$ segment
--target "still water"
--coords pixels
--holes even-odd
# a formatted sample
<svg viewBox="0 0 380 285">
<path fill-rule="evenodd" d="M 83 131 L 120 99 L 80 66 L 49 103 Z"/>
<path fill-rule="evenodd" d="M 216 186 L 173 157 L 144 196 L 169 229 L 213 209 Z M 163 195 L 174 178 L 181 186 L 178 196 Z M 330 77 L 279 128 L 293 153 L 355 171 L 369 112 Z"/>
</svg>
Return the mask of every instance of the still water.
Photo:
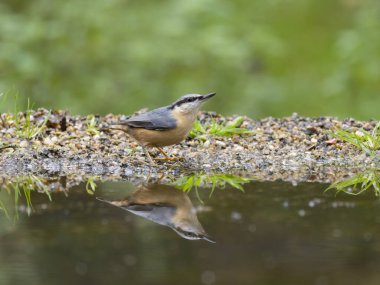
<svg viewBox="0 0 380 285">
<path fill-rule="evenodd" d="M 0 194 L 2 207 L 8 207 L 8 217 L 1 212 L 0 225 L 0 284 L 222 284 L 380 284 L 380 201 L 370 193 L 360 196 L 351 196 L 324 191 L 328 185 L 313 183 L 294 185 L 283 182 L 253 182 L 244 185 L 244 192 L 230 187 L 215 190 L 209 198 L 209 189 L 198 189 L 198 194 L 192 190 L 187 194 L 170 186 L 156 185 L 134 186 L 128 182 L 99 182 L 93 196 L 85 191 L 85 184 L 73 187 L 68 193 L 60 192 L 51 194 L 52 203 L 44 193 L 31 192 L 33 211 L 28 215 L 23 198 L 17 203 L 18 215 L 14 210 L 14 197 L 3 189 Z"/>
</svg>

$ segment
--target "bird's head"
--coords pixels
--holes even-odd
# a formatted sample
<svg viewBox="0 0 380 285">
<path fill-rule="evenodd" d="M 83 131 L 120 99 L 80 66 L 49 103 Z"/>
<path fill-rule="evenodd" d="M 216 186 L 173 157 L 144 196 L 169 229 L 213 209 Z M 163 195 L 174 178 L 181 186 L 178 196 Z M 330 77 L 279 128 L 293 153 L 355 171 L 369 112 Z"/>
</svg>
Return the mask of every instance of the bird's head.
<svg viewBox="0 0 380 285">
<path fill-rule="evenodd" d="M 193 240 L 200 240 L 202 239 L 212 243 L 215 243 L 216 241 L 206 233 L 205 233 L 203 229 L 200 230 L 196 228 L 192 227 L 183 227 L 185 226 L 180 227 L 176 226 L 178 227 L 173 226 L 172 228 L 177 234 L 186 239 Z"/>
<path fill-rule="evenodd" d="M 183 96 L 177 100 L 171 105 L 170 104 L 170 108 L 174 110 L 175 109 L 185 114 L 192 114 L 196 115 L 196 114 L 199 110 L 202 104 L 203 103 L 207 100 L 217 94 L 215 93 L 211 93 L 206 95 L 194 94 L 188 94 Z"/>
</svg>

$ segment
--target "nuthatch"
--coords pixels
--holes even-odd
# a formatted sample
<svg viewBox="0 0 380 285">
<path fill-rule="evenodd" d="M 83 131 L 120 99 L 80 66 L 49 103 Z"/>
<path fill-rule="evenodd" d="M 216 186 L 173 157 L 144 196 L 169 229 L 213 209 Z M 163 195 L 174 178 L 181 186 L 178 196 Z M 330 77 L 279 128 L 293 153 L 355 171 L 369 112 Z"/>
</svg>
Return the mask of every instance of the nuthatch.
<svg viewBox="0 0 380 285">
<path fill-rule="evenodd" d="M 180 236 L 187 239 L 194 240 L 204 239 L 210 242 L 215 242 L 204 230 L 197 217 L 191 201 L 187 195 L 182 191 L 172 186 L 157 184 L 150 184 L 141 186 L 131 195 L 125 199 L 120 201 L 109 201 L 96 198 L 102 202 L 106 202 L 152 221 L 158 224 L 170 227 Z"/>
<path fill-rule="evenodd" d="M 162 149 L 162 147 L 176 144 L 185 139 L 192 128 L 194 122 L 195 122 L 197 114 L 203 102 L 217 94 L 215 93 L 211 93 L 206 95 L 194 94 L 185 95 L 180 98 L 169 106 L 158 108 L 148 112 L 133 116 L 124 121 L 116 124 L 119 125 L 125 125 L 128 127 L 127 132 L 132 137 L 142 146 L 145 153 L 152 164 L 154 162 L 145 147 L 156 147 L 164 156 L 166 160 L 172 160 Z"/>
</svg>

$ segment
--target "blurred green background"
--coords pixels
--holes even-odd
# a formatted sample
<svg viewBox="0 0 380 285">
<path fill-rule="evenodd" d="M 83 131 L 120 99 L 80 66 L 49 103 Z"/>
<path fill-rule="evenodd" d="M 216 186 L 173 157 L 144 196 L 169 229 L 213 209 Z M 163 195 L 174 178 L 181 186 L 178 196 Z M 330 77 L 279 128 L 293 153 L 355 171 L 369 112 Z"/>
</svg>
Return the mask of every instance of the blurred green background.
<svg viewBox="0 0 380 285">
<path fill-rule="evenodd" d="M 263 1 L 241 0 L 200 0 L 186 1 L 164 0 L 149 1 L 121 0 L 82 0 L 70 1 L 32 0 L 1 0 L 0 5 L 0 92 L 17 89 L 23 102 L 29 97 L 38 106 L 67 109 L 74 114 L 130 113 L 143 107 L 152 108 L 167 104 L 186 93 L 204 93 L 215 91 L 219 95 L 204 108 L 226 114 L 246 114 L 254 118 L 289 115 L 293 112 L 309 116 L 332 115 L 342 117 L 355 117 L 360 119 L 379 118 L 380 96 L 380 0 L 269 0 Z M 0 112 L 12 109 L 14 104 L 7 99 L 0 107 Z"/>
</svg>

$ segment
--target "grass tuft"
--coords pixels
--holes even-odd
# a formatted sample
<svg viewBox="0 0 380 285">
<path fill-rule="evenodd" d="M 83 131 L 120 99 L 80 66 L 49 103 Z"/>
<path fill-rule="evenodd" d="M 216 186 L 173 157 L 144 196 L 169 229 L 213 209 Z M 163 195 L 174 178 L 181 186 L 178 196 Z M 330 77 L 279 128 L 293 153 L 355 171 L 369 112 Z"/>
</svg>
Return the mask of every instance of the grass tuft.
<svg viewBox="0 0 380 285">
<path fill-rule="evenodd" d="M 230 122 L 226 124 L 222 124 L 218 123 L 213 119 L 211 123 L 207 123 L 203 125 L 198 121 L 195 122 L 193 128 L 189 134 L 190 138 L 196 138 L 200 140 L 206 140 L 208 136 L 215 137 L 230 137 L 235 135 L 250 134 L 254 134 L 254 132 L 245 128 L 241 128 L 240 126 L 244 120 L 244 118 L 240 116 Z"/>
<path fill-rule="evenodd" d="M 358 195 L 364 192 L 368 189 L 372 187 L 376 196 L 380 196 L 380 169 L 373 169 L 362 173 L 358 174 L 345 180 L 336 182 L 330 185 L 325 191 L 331 190 L 332 189 L 336 189 L 336 194 L 343 192 L 350 195 Z"/>
<path fill-rule="evenodd" d="M 50 117 L 50 110 L 41 123 L 37 123 L 33 121 L 32 116 L 32 106 L 28 97 L 27 104 L 27 110 L 23 113 L 19 112 L 18 109 L 17 101 L 16 101 L 14 114 L 12 115 L 16 129 L 16 133 L 19 137 L 27 139 L 33 139 L 41 135 L 46 127 L 46 124 Z"/>
<path fill-rule="evenodd" d="M 364 152 L 371 156 L 376 156 L 376 151 L 380 149 L 380 120 L 372 131 L 368 132 L 362 129 L 354 133 L 344 130 L 330 131 L 326 131 L 331 135 L 341 140 L 349 143 L 355 146 Z"/>
<path fill-rule="evenodd" d="M 99 135 L 100 133 L 96 126 L 97 123 L 96 120 L 95 116 L 91 114 L 92 115 L 88 115 L 86 119 L 87 132 L 92 135 Z"/>
</svg>

